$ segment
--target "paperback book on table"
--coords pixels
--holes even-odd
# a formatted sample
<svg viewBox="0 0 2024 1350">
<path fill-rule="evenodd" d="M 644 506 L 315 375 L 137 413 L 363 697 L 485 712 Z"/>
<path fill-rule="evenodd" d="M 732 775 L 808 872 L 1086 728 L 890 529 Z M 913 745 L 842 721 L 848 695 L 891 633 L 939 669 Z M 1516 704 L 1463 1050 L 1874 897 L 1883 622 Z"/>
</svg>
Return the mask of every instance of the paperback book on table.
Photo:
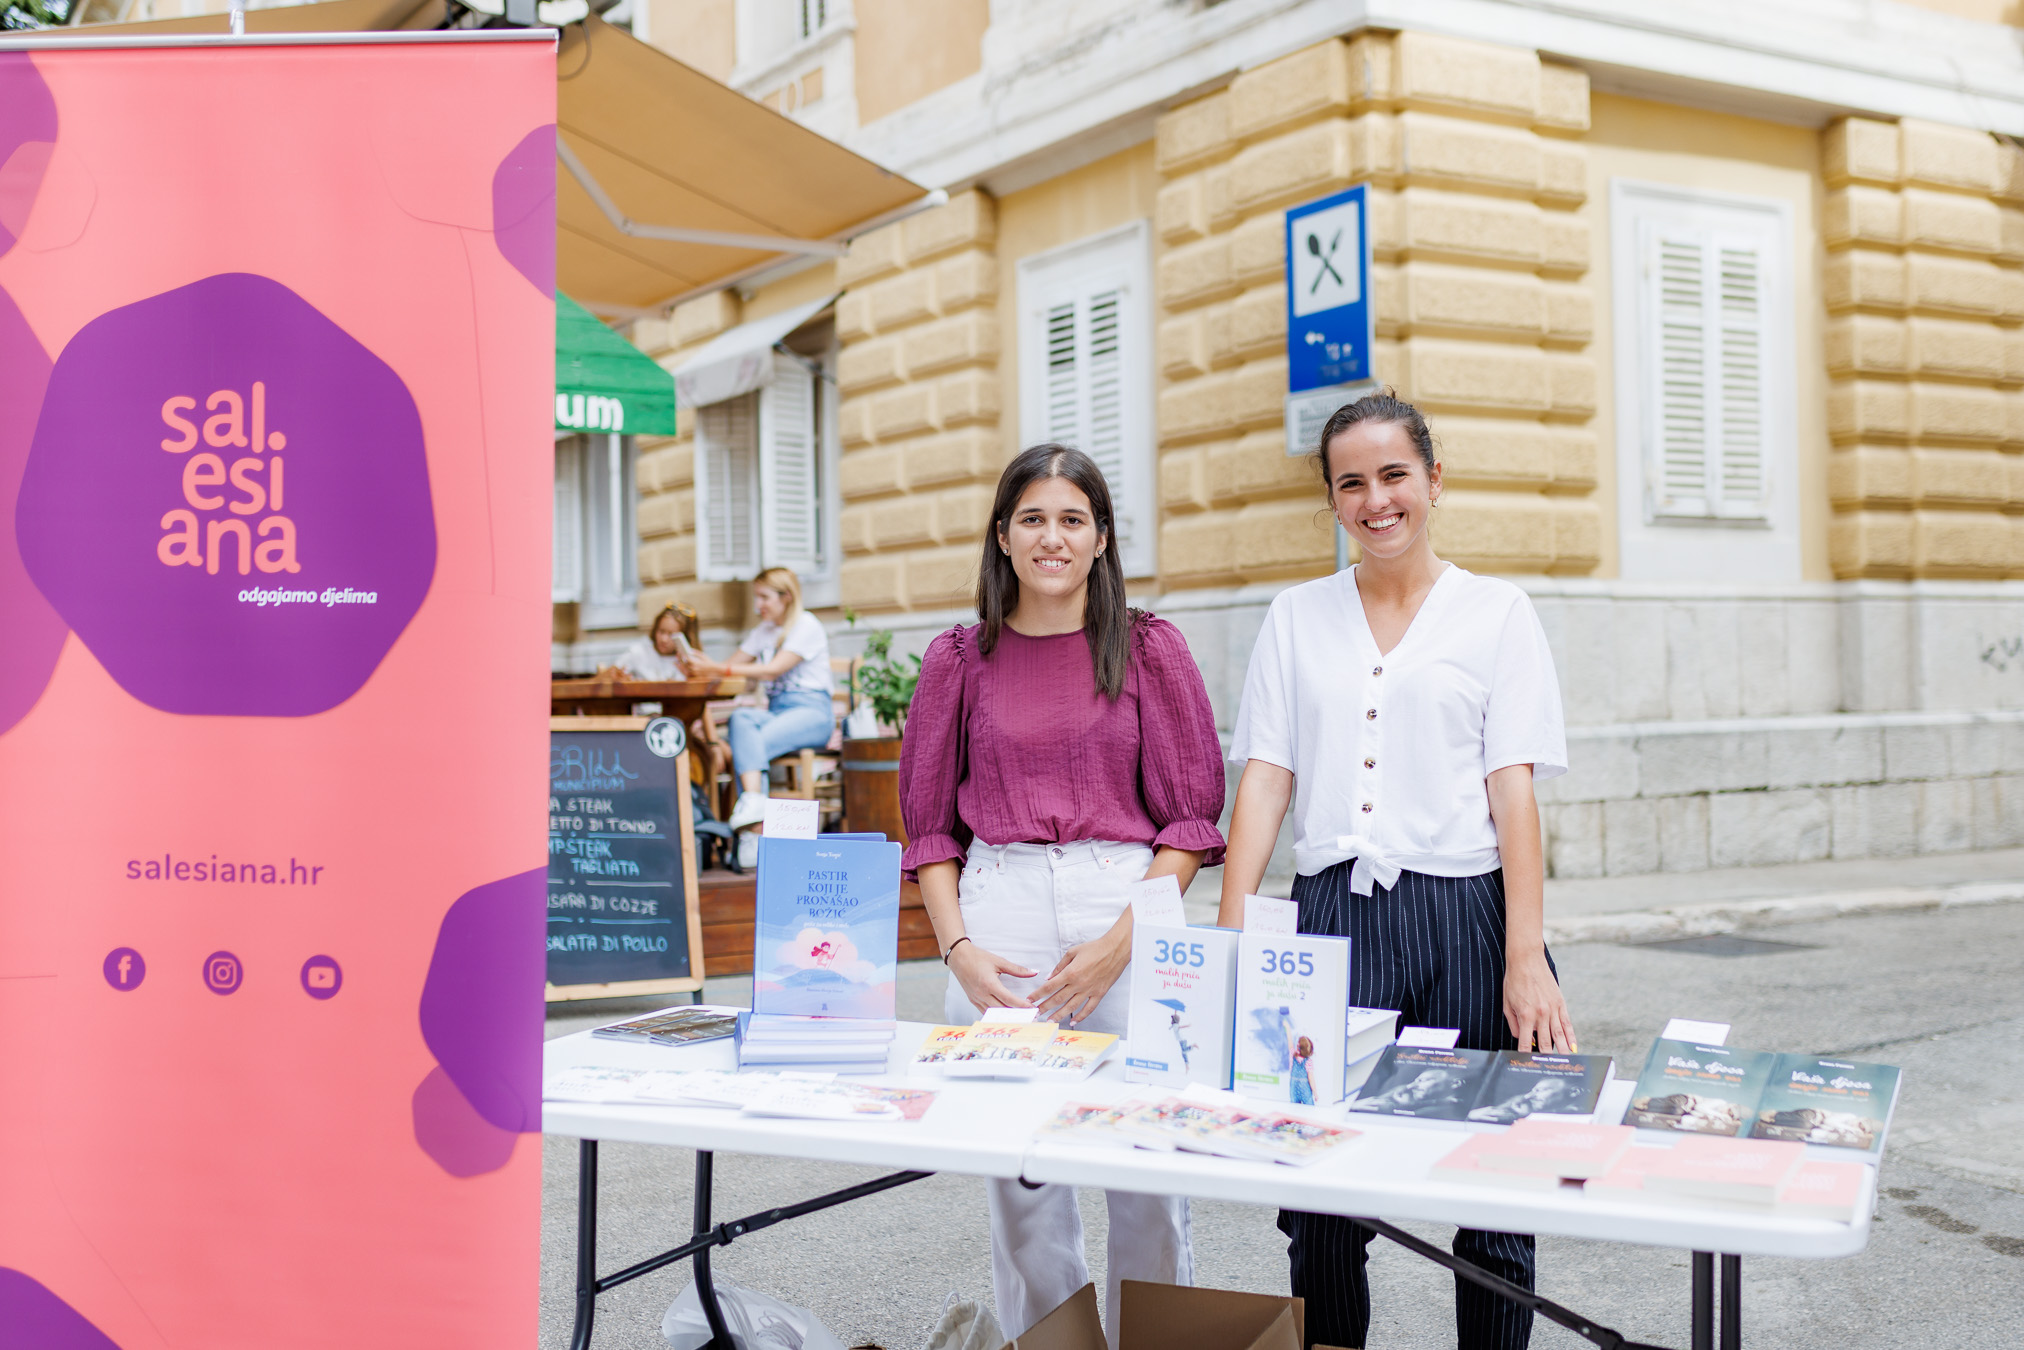
<svg viewBox="0 0 2024 1350">
<path fill-rule="evenodd" d="M 1837 1147 L 1875 1158 L 1881 1152 L 1900 1084 L 1900 1070 L 1891 1066 L 1799 1055 L 1742 1050 L 1662 1039 L 1655 1042 L 1634 1091 L 1623 1122 L 1642 1128 Z"/>
<path fill-rule="evenodd" d="M 1535 1115 L 1591 1121 L 1601 1093 L 1611 1075 L 1614 1060 L 1607 1056 L 1563 1055 L 1392 1044 L 1383 1049 L 1350 1110 L 1408 1119 L 1504 1126 Z"/>
<path fill-rule="evenodd" d="M 1216 1088 L 1231 1087 L 1239 931 L 1220 927 L 1135 925 L 1134 929 L 1125 1077 L 1127 1081 L 1182 1086 L 1193 1082 Z"/>
<path fill-rule="evenodd" d="M 890 1020 L 895 1016 L 901 846 L 881 839 L 827 836 L 802 839 L 761 837 L 756 881 L 753 1013 Z"/>
<path fill-rule="evenodd" d="M 700 1006 L 670 1008 L 637 1018 L 595 1029 L 592 1034 L 598 1038 L 674 1046 L 690 1044 L 732 1036 L 735 1032 L 737 1009 Z"/>
<path fill-rule="evenodd" d="M 1344 1099 L 1345 1029 L 1351 945 L 1348 938 L 1309 934 L 1245 931 L 1238 935 L 1238 970 L 1235 1006 L 1232 1087 L 1238 1092 L 1263 1099 L 1303 1104 L 1333 1104 Z"/>
</svg>

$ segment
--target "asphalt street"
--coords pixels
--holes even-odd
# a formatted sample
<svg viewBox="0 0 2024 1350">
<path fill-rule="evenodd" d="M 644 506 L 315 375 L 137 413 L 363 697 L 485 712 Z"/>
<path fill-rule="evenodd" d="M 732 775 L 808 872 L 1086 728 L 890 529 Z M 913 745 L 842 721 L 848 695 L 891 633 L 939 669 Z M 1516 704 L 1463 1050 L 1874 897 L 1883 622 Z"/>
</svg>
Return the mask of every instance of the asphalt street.
<svg viewBox="0 0 2024 1350">
<path fill-rule="evenodd" d="M 2015 1348 L 2024 1342 L 2024 903 L 1797 923 L 1749 935 L 1793 946 L 1728 958 L 1650 946 L 1576 945 L 1555 953 L 1584 1050 L 1616 1055 L 1620 1073 L 1634 1075 L 1653 1036 L 1671 1015 L 1732 1022 L 1731 1045 L 1867 1058 L 1904 1067 L 1904 1087 L 1882 1174 L 1884 1194 L 1867 1251 L 1829 1263 L 1752 1258 L 1744 1261 L 1746 1346 Z M 944 1175 L 757 1234 L 718 1253 L 718 1276 L 812 1307 L 847 1344 L 917 1350 L 950 1291 L 988 1300 L 990 1284 L 983 1183 Z M 1686 1350 L 1689 1266 L 1684 1252 L 1548 1238 L 1541 1241 L 1541 1292 L 1632 1338 Z M 601 1266 L 606 1271 L 674 1244 L 687 1233 L 692 1155 L 680 1150 L 609 1144 L 603 1151 Z M 1374 1313 L 1368 1350 L 1443 1350 L 1454 1345 L 1450 1276 L 1382 1240 L 1372 1246 Z M 1266 1208 L 1198 1202 L 1193 1215 L 1198 1284 L 1262 1292 L 1286 1293 L 1285 1243 Z M 573 1312 L 575 1141 L 546 1139 L 541 1346 L 567 1347 Z M 876 1176 L 866 1169 L 718 1154 L 717 1215 L 721 1220 Z M 652 1275 L 599 1299 L 598 1347 L 660 1346 L 659 1318 L 686 1281 L 685 1268 Z M 917 964 L 902 971 L 901 1017 L 939 1021 L 941 967 Z M 548 1020 L 551 1037 L 607 1021 L 642 1004 L 560 1010 Z M 1104 1213 L 1100 1195 L 1082 1197 L 1093 1276 L 1102 1280 Z M 1588 1343 L 1542 1320 L 1532 1344 L 1557 1350 Z M 712 982 L 714 1001 L 740 1002 L 735 981 Z M 1423 1224 L 1414 1230 L 1444 1245 L 1452 1231 Z"/>
</svg>

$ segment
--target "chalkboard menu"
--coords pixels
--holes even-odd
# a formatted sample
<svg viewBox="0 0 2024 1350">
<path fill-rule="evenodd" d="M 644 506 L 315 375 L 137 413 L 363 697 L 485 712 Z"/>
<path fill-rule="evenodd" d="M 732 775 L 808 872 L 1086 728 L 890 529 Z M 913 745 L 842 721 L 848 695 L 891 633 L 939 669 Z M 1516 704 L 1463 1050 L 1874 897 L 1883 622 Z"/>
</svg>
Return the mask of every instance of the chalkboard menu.
<svg viewBox="0 0 2024 1350">
<path fill-rule="evenodd" d="M 692 825 L 688 810 L 688 759 L 680 724 L 664 718 L 557 718 L 551 720 L 547 952 L 550 999 L 678 991 L 700 987 L 700 940 Z"/>
</svg>

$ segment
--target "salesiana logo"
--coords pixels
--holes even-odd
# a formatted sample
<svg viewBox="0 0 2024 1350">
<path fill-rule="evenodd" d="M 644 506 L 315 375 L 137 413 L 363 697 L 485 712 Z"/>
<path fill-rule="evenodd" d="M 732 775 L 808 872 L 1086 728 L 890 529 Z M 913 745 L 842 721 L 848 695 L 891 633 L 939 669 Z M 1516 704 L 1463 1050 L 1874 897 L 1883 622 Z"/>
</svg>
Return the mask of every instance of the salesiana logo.
<svg viewBox="0 0 2024 1350">
<path fill-rule="evenodd" d="M 436 562 L 436 528 L 422 418 L 404 379 L 388 362 L 294 291 L 271 278 L 228 272 L 115 308 L 84 324 L 58 355 L 38 418 L 14 519 L 21 556 L 36 586 L 113 679 L 132 696 L 163 711 L 195 715 L 304 716 L 335 708 L 369 680 L 425 600 Z M 358 295 L 346 295 L 347 311 L 415 359 L 429 344 L 398 337 L 411 318 L 379 312 Z M 443 415 L 447 435 L 466 436 L 474 412 Z"/>
<path fill-rule="evenodd" d="M 155 549 L 163 565 L 200 567 L 214 576 L 224 565 L 238 573 L 299 573 L 296 524 L 286 514 L 286 433 L 267 426 L 265 382 L 255 380 L 246 396 L 231 388 L 213 391 L 201 403 L 206 415 L 200 426 L 190 415 L 200 407 L 196 396 L 174 395 L 162 403 L 161 420 L 176 435 L 160 440 L 161 450 L 184 458 L 180 478 L 183 505 L 171 509 L 162 516 L 163 533 Z M 233 455 L 229 466 L 220 451 Z"/>
</svg>

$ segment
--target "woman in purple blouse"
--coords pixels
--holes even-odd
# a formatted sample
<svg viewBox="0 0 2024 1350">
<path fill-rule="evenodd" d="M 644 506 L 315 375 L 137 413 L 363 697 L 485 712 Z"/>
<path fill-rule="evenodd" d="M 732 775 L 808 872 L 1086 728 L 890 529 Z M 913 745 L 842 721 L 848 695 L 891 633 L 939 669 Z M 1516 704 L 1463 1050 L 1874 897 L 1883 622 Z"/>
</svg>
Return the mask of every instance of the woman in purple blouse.
<svg viewBox="0 0 2024 1350">
<path fill-rule="evenodd" d="M 945 1016 L 965 1024 L 986 1008 L 1036 1006 L 1042 1019 L 1123 1035 L 1128 1006 L 1132 927 L 1125 887 L 1147 876 L 1174 875 L 1184 892 L 1200 867 L 1221 862 L 1224 778 L 1218 737 L 1201 675 L 1177 629 L 1127 605 L 1122 564 L 1113 547 L 1111 496 L 1100 470 L 1084 452 L 1051 443 L 1026 450 L 1007 467 L 998 486 L 976 594 L 981 623 L 944 632 L 928 648 L 907 722 L 900 772 L 908 873 L 916 876 L 950 974 Z M 1007 1336 L 1018 1336 L 1087 1281 L 1079 1212 L 1071 1187 L 1028 1189 L 1015 1180 L 989 1182 L 995 1300 Z M 1107 1313 L 1114 1329 L 1121 1279 L 1191 1284 L 1192 1260 L 1186 1199 L 1110 1191 Z"/>
</svg>

